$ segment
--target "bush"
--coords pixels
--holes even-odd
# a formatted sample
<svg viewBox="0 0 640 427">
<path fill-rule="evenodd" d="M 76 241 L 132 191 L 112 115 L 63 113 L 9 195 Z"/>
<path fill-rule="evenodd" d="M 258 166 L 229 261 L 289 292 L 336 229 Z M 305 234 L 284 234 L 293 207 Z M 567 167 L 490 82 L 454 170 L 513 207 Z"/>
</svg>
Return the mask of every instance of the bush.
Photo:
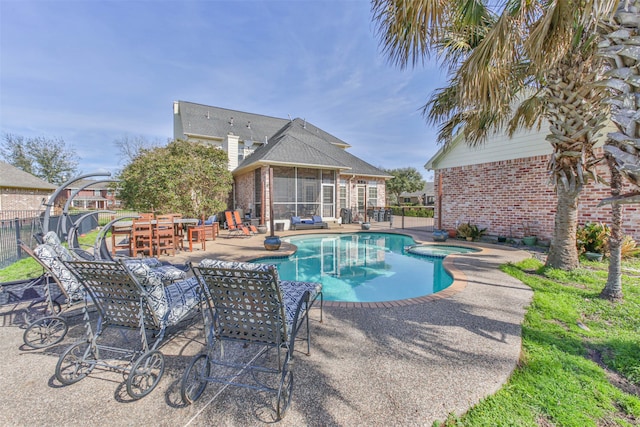
<svg viewBox="0 0 640 427">
<path fill-rule="evenodd" d="M 465 238 L 469 237 L 476 240 L 483 236 L 486 232 L 486 228 L 480 228 L 476 225 L 469 222 L 458 225 L 457 232 L 458 237 Z"/>
<path fill-rule="evenodd" d="M 606 225 L 602 223 L 592 223 L 588 222 L 583 226 L 578 227 L 576 236 L 577 240 L 577 247 L 579 254 L 586 252 L 598 253 L 605 254 L 608 250 L 608 239 L 611 233 L 610 228 Z"/>
<path fill-rule="evenodd" d="M 627 235 L 623 239 L 621 246 L 621 258 L 629 258 L 634 257 L 640 255 L 640 248 L 632 237 Z"/>
</svg>

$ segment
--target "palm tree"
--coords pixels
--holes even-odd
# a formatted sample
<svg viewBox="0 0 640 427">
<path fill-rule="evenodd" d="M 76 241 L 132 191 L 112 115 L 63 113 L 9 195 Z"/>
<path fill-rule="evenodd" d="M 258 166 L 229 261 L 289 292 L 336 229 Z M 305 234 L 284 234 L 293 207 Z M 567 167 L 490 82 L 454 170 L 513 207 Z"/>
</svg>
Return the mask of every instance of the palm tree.
<svg viewBox="0 0 640 427">
<path fill-rule="evenodd" d="M 553 239 L 547 260 L 547 266 L 566 269 L 578 267 L 578 256 L 576 247 L 577 203 L 579 194 L 589 177 L 593 177 L 592 167 L 597 160 L 593 154 L 593 146 L 607 114 L 601 107 L 602 90 L 592 85 L 601 70 L 601 61 L 594 54 L 596 47 L 595 29 L 598 19 L 614 10 L 615 1 L 593 2 L 570 1 L 554 2 L 527 2 L 508 0 L 497 6 L 495 2 L 478 0 L 436 1 L 373 0 L 372 10 L 384 50 L 392 61 L 403 67 L 430 56 L 434 48 L 441 48 L 437 56 L 451 69 L 450 86 L 439 91 L 425 107 L 431 120 L 445 119 L 438 139 L 446 143 L 461 128 L 470 144 L 482 143 L 490 131 L 507 127 L 511 133 L 521 126 L 530 127 L 544 118 L 550 123 L 550 133 L 547 137 L 554 150 L 548 165 L 558 198 Z M 518 100 L 522 101 L 514 114 L 511 106 Z M 451 43 L 462 40 L 468 43 Z"/>
<path fill-rule="evenodd" d="M 610 299 L 619 299 L 623 297 L 621 282 L 621 243 L 623 238 L 620 226 L 621 218 L 621 203 L 631 203 L 640 201 L 640 125 L 638 115 L 638 99 L 640 92 L 637 82 L 640 77 L 638 71 L 640 56 L 635 38 L 640 34 L 640 1 L 624 1 L 618 8 L 612 20 L 602 22 L 603 41 L 601 42 L 599 54 L 607 60 L 610 69 L 606 74 L 602 84 L 614 92 L 608 101 L 611 105 L 611 118 L 617 127 L 617 132 L 610 134 L 605 147 L 606 156 L 611 172 L 612 197 L 602 202 L 612 204 L 612 224 L 609 242 L 610 258 L 608 280 L 600 296 Z M 635 189 L 629 194 L 621 194 L 623 176 Z"/>
</svg>

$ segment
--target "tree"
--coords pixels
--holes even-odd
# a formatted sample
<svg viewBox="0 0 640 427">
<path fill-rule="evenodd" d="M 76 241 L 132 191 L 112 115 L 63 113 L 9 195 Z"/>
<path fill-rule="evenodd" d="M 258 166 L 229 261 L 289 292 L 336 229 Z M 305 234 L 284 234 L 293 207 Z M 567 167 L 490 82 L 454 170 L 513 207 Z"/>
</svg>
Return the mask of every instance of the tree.
<svg viewBox="0 0 640 427">
<path fill-rule="evenodd" d="M 613 92 L 608 100 L 611 105 L 611 118 L 617 128 L 616 132 L 610 133 L 604 148 L 607 162 L 611 171 L 611 198 L 605 199 L 602 203 L 612 203 L 612 218 L 611 235 L 609 239 L 609 272 L 607 282 L 600 296 L 612 300 L 623 298 L 621 279 L 621 245 L 623 237 L 621 229 L 621 203 L 636 203 L 640 201 L 640 120 L 637 100 L 640 95 L 640 89 L 636 84 L 639 74 L 640 57 L 636 53 L 640 24 L 640 1 L 621 2 L 612 20 L 602 22 L 603 40 L 600 45 L 599 54 L 606 59 L 609 67 L 602 84 Z M 622 194 L 622 181 L 623 177 L 632 185 L 632 193 Z"/>
<path fill-rule="evenodd" d="M 386 171 L 394 177 L 386 182 L 386 191 L 392 195 L 397 205 L 401 204 L 399 198 L 401 193 L 406 192 L 413 192 L 421 190 L 425 187 L 425 183 L 417 169 L 410 167 L 403 168 L 388 170 Z"/>
<path fill-rule="evenodd" d="M 521 127 L 539 126 L 543 117 L 550 122 L 550 132 L 547 138 L 554 150 L 548 166 L 558 198 L 553 237 L 546 265 L 569 270 L 578 266 L 578 255 L 576 246 L 577 200 L 597 161 L 593 154 L 593 145 L 606 117 L 606 111 L 600 103 L 605 93 L 593 84 L 602 68 L 602 62 L 594 55 L 597 41 L 595 30 L 598 18 L 610 14 L 616 2 L 582 2 L 578 1 L 542 2 L 460 0 L 447 2 L 388 0 L 373 0 L 373 10 L 384 49 L 392 61 L 403 67 L 429 56 L 434 48 L 450 70 L 449 86 L 438 91 L 424 109 L 431 119 L 445 122 L 440 128 L 439 141 L 447 143 L 459 130 L 472 145 L 482 143 L 490 133 L 508 129 L 511 134 Z M 513 106 L 516 102 L 520 105 L 514 112 Z"/>
<path fill-rule="evenodd" d="M 161 140 L 157 139 L 153 141 L 149 141 L 143 135 L 133 136 L 124 135 L 117 139 L 113 142 L 119 152 L 120 158 L 125 162 L 131 162 L 145 149 L 149 149 L 166 145 Z"/>
<path fill-rule="evenodd" d="M 123 169 L 118 178 L 119 197 L 131 209 L 169 213 L 179 213 L 191 217 L 198 217 L 220 211 L 226 208 L 228 196 L 231 189 L 232 177 L 227 168 L 228 161 L 226 152 L 207 145 L 178 140 L 170 142 L 166 147 L 142 149 L 137 157 Z"/>
<path fill-rule="evenodd" d="M 7 162 L 20 169 L 53 184 L 60 185 L 66 182 L 69 178 L 78 174 L 78 157 L 72 149 L 67 147 L 62 138 L 52 139 L 43 137 L 29 138 L 11 134 L 5 134 L 4 139 L 0 153 Z"/>
</svg>

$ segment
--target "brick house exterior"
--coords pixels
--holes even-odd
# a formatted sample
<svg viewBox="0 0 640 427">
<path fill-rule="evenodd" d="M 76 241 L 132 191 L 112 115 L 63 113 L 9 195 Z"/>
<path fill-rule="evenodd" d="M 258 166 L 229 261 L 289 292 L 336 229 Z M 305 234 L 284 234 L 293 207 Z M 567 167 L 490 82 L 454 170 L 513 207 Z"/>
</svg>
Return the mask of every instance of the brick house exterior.
<svg viewBox="0 0 640 427">
<path fill-rule="evenodd" d="M 13 219 L 21 212 L 25 213 L 30 211 L 35 212 L 42 210 L 42 202 L 52 195 L 56 188 L 56 186 L 19 169 L 5 162 L 0 161 L 0 213 L 2 213 L 2 219 Z M 12 218 L 5 218 L 7 216 Z"/>
<path fill-rule="evenodd" d="M 338 222 L 342 209 L 351 209 L 354 221 L 363 220 L 367 208 L 384 207 L 386 198 L 385 181 L 393 176 L 346 152 L 350 145 L 325 131 L 302 119 L 284 119 L 180 101 L 175 101 L 174 106 L 174 138 L 208 144 L 224 150 L 228 153 L 229 163 L 228 167 L 234 178 L 234 188 L 228 204 L 230 208 L 238 209 L 265 224 L 269 222 L 270 169 L 274 171 L 274 219 L 288 229 L 291 216 L 308 217 L 318 215 L 328 222 Z"/>
<path fill-rule="evenodd" d="M 471 148 L 460 139 L 453 142 L 451 146 L 442 149 L 424 166 L 435 171 L 435 190 L 436 198 L 435 221 L 436 227 L 451 229 L 461 222 L 470 222 L 486 228 L 489 235 L 523 238 L 523 224 L 527 223 L 538 238 L 548 242 L 552 238 L 557 197 L 553 188 L 549 183 L 549 173 L 546 169 L 552 147 L 545 139 L 545 132 L 519 132 L 512 140 L 503 135 L 498 135 L 488 141 L 483 147 Z M 610 223 L 611 207 L 607 205 L 598 208 L 599 201 L 610 196 L 610 189 L 607 185 L 591 182 L 583 189 L 578 206 L 578 223 L 597 222 Z M 622 205 L 623 232 L 640 241 L 640 207 L 636 205 Z M 608 181 L 609 175 L 608 167 L 602 161 L 596 169 L 601 177 Z M 603 151 L 599 148 L 595 151 L 600 155 Z M 603 134 L 610 130 L 605 128 Z"/>
<path fill-rule="evenodd" d="M 115 193 L 110 187 L 111 180 L 95 180 L 83 179 L 73 183 L 66 187 L 62 193 L 56 199 L 56 205 L 60 206 L 65 204 L 71 195 L 75 193 L 70 208 L 85 210 L 106 210 L 119 209 L 122 203 L 117 198 Z"/>
</svg>

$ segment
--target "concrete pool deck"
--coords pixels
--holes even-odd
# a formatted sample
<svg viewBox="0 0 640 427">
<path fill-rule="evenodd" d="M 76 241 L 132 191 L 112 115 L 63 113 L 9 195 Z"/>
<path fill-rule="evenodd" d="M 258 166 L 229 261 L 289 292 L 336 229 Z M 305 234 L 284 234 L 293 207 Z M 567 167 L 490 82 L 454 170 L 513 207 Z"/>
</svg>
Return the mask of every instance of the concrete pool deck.
<svg viewBox="0 0 640 427">
<path fill-rule="evenodd" d="M 521 323 L 533 292 L 517 280 L 499 271 L 499 265 L 530 257 L 528 252 L 495 245 L 479 244 L 483 252 L 450 256 L 445 263 L 456 279 L 453 286 L 427 300 L 407 300 L 374 308 L 335 304 L 324 308 L 324 323 L 319 323 L 317 310 L 312 310 L 312 356 L 300 354 L 296 357 L 294 394 L 289 412 L 278 426 L 327 425 L 344 426 L 429 425 L 436 420 L 444 420 L 449 413 L 463 413 L 481 399 L 496 392 L 508 378 L 519 360 L 521 343 Z M 78 383 L 62 388 L 54 378 L 55 365 L 61 352 L 83 333 L 79 317 L 63 343 L 45 350 L 27 350 L 22 345 L 22 330 L 15 323 L 15 314 L 4 309 L 0 336 L 0 355 L 3 361 L 0 425 L 136 425 L 140 424 L 194 426 L 219 425 L 240 426 L 273 423 L 272 396 L 244 389 L 208 386 L 200 400 L 189 406 L 182 404 L 179 393 L 179 380 L 191 357 L 202 350 L 203 342 L 198 324 L 185 330 L 162 346 L 167 367 L 160 384 L 148 397 L 132 402 L 124 390 L 122 373 L 95 372 Z M 184 252 L 164 259 L 178 263 L 190 260 L 196 263 L 204 258 L 246 260 L 265 255 L 262 236 L 227 239 L 223 237 L 207 244 L 207 251 Z M 372 231 L 391 231 L 412 235 L 418 242 L 430 242 L 430 233 L 416 229 L 387 229 L 388 223 L 373 223 Z M 346 225 L 321 232 L 359 231 L 357 225 Z M 287 255 L 294 248 L 284 243 L 277 254 Z M 278 232 L 282 236 L 312 233 L 306 232 Z"/>
</svg>

